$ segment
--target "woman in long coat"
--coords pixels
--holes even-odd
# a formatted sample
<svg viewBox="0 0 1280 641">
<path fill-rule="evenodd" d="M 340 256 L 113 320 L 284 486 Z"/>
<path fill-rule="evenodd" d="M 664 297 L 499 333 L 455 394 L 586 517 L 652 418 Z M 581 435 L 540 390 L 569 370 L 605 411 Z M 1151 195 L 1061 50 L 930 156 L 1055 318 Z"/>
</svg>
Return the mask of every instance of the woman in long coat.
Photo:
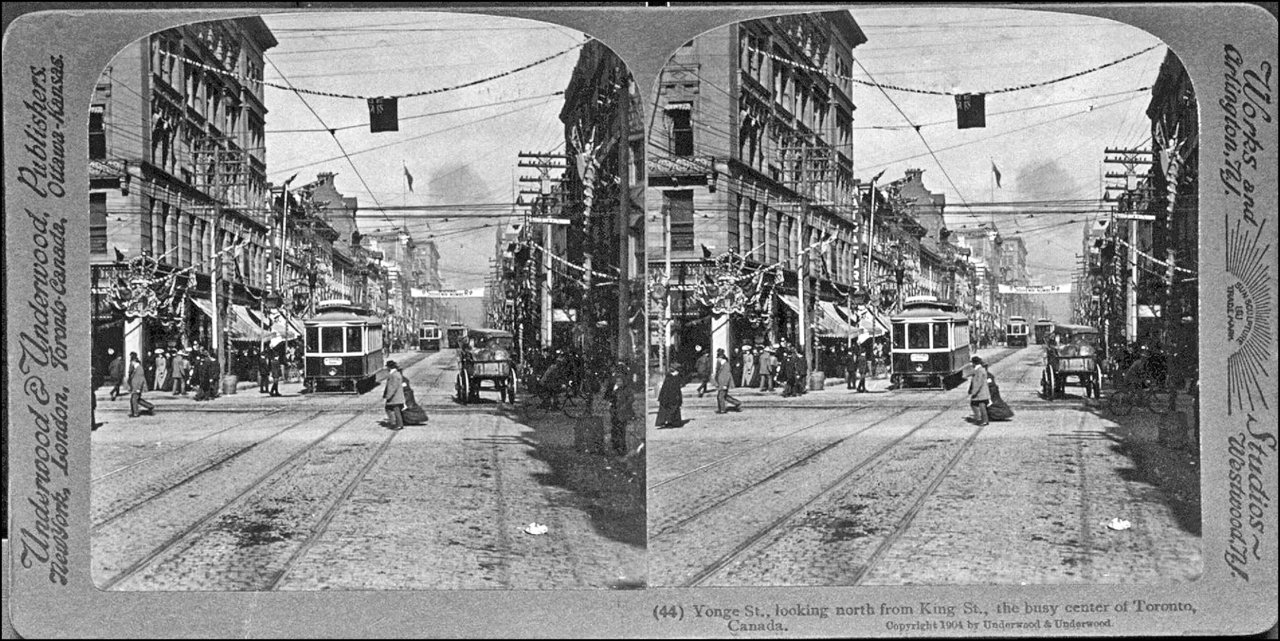
<svg viewBox="0 0 1280 641">
<path fill-rule="evenodd" d="M 656 427 L 680 427 L 683 423 L 681 411 L 683 401 L 681 388 L 684 383 L 678 368 L 672 368 L 668 375 L 664 378 L 659 391 L 658 398 L 659 407 L 656 422 Z"/>
</svg>

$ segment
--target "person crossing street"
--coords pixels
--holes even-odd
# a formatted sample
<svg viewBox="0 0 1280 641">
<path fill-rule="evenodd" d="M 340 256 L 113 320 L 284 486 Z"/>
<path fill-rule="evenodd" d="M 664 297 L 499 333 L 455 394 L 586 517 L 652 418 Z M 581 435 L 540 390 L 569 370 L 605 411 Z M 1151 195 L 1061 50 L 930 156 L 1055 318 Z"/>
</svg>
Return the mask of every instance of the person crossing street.
<svg viewBox="0 0 1280 641">
<path fill-rule="evenodd" d="M 405 402 L 405 398 L 403 389 L 404 379 L 395 360 L 388 360 L 386 364 L 388 372 L 383 394 L 387 416 L 386 425 L 393 430 L 401 430 L 404 424 L 402 413 Z"/>
<path fill-rule="evenodd" d="M 733 378 L 732 367 L 723 349 L 718 349 L 717 354 L 714 378 L 717 390 L 717 414 L 727 413 L 730 404 L 735 411 L 740 411 L 741 402 L 728 393 L 733 384 Z"/>
<path fill-rule="evenodd" d="M 138 357 L 137 352 L 131 352 L 128 377 L 128 389 L 130 396 L 130 412 L 129 417 L 137 417 L 141 415 L 143 409 L 150 414 L 154 409 L 154 405 L 142 398 L 142 393 L 146 390 L 147 386 L 145 367 Z"/>
</svg>

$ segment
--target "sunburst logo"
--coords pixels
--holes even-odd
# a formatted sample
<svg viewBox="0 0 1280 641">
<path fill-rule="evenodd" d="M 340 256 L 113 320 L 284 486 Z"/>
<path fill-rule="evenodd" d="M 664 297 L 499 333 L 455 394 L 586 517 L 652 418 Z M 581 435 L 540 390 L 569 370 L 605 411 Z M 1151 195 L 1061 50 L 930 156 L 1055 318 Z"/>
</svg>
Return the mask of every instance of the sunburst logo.
<svg viewBox="0 0 1280 641">
<path fill-rule="evenodd" d="M 1270 376 L 1269 363 L 1274 359 L 1271 326 L 1274 317 L 1268 257 L 1272 250 L 1270 243 L 1261 243 L 1266 225 L 1265 219 L 1259 227 L 1245 226 L 1240 220 L 1227 233 L 1227 256 L 1226 327 L 1230 353 L 1227 359 L 1228 391 L 1228 414 L 1238 411 L 1254 411 L 1259 407 L 1268 408 L 1266 390 L 1274 389 L 1270 384 L 1264 385 L 1261 379 Z"/>
</svg>

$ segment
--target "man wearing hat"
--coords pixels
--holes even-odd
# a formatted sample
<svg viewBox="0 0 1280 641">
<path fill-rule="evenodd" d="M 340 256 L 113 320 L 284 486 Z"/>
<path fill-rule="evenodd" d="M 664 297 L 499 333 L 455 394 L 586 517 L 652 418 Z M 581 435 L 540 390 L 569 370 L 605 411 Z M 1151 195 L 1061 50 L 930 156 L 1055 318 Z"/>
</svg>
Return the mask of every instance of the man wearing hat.
<svg viewBox="0 0 1280 641">
<path fill-rule="evenodd" d="M 717 390 L 717 414 L 722 414 L 727 412 L 730 404 L 736 410 L 740 410 L 741 402 L 728 394 L 733 382 L 732 367 L 723 349 L 718 349 L 717 354 L 714 378 Z"/>
<path fill-rule="evenodd" d="M 181 350 L 175 353 L 171 364 L 173 384 L 174 389 L 173 396 L 183 396 L 187 394 L 186 387 L 188 372 L 188 364 L 185 352 Z"/>
<path fill-rule="evenodd" d="M 388 372 L 383 394 L 387 416 L 388 427 L 394 430 L 400 430 L 403 426 L 403 419 L 402 412 L 405 402 L 405 398 L 403 388 L 404 380 L 396 362 L 392 360 L 387 360 L 386 365 Z"/>
<path fill-rule="evenodd" d="M 114 385 L 110 395 L 113 402 L 120 394 L 120 388 L 124 382 L 125 368 L 125 364 L 122 353 L 115 356 L 114 349 L 108 348 L 108 355 L 114 355 L 114 357 L 110 362 L 108 366 L 108 380 L 112 381 Z"/>
<path fill-rule="evenodd" d="M 973 366 L 973 374 L 970 379 L 968 391 L 970 402 L 974 415 L 968 420 L 980 426 L 988 425 L 988 416 L 987 407 L 991 397 L 988 385 L 988 376 L 984 362 L 979 356 L 975 355 L 971 359 Z"/>
</svg>

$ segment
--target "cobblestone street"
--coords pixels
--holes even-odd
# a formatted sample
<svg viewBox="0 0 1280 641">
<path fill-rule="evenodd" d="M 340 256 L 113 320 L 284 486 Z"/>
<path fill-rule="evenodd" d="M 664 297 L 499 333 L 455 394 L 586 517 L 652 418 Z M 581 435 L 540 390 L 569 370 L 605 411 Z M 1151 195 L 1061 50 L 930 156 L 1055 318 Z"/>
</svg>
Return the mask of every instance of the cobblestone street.
<svg viewBox="0 0 1280 641">
<path fill-rule="evenodd" d="M 1016 417 L 981 428 L 964 420 L 970 413 L 963 382 L 954 390 L 890 390 L 884 375 L 869 382 L 867 393 L 850 392 L 839 378 L 797 399 L 738 388 L 733 394 L 744 403 L 742 412 L 715 416 L 714 393 L 701 399 L 686 385 L 683 427 L 655 429 L 650 411 L 650 582 L 656 586 L 1140 583 L 1193 581 L 1201 573 L 1198 474 L 1193 454 L 1159 444 L 1160 422 L 1174 419 L 1140 411 L 1119 419 L 1075 389 L 1050 402 L 1039 395 L 1043 347 L 1001 348 L 982 351 Z M 1129 529 L 1115 530 L 1106 525 L 1114 518 L 1129 521 Z"/>
<path fill-rule="evenodd" d="M 575 420 L 486 400 L 463 407 L 452 400 L 456 363 L 452 349 L 435 354 L 396 354 L 431 421 L 396 432 L 381 426 L 381 386 L 363 395 L 303 395 L 299 383 L 282 385 L 283 396 L 270 399 L 248 384 L 209 403 L 153 392 L 145 396 L 157 405 L 154 416 L 127 418 L 127 396 L 111 402 L 100 387 L 98 420 L 105 424 L 94 432 L 92 485 L 93 577 L 100 588 L 120 590 L 256 590 L 633 588 L 643 586 L 646 576 L 643 472 L 612 456 L 575 447 L 574 431 L 601 426 L 600 418 Z M 548 526 L 544 535 L 523 532 L 531 522 Z"/>
</svg>

